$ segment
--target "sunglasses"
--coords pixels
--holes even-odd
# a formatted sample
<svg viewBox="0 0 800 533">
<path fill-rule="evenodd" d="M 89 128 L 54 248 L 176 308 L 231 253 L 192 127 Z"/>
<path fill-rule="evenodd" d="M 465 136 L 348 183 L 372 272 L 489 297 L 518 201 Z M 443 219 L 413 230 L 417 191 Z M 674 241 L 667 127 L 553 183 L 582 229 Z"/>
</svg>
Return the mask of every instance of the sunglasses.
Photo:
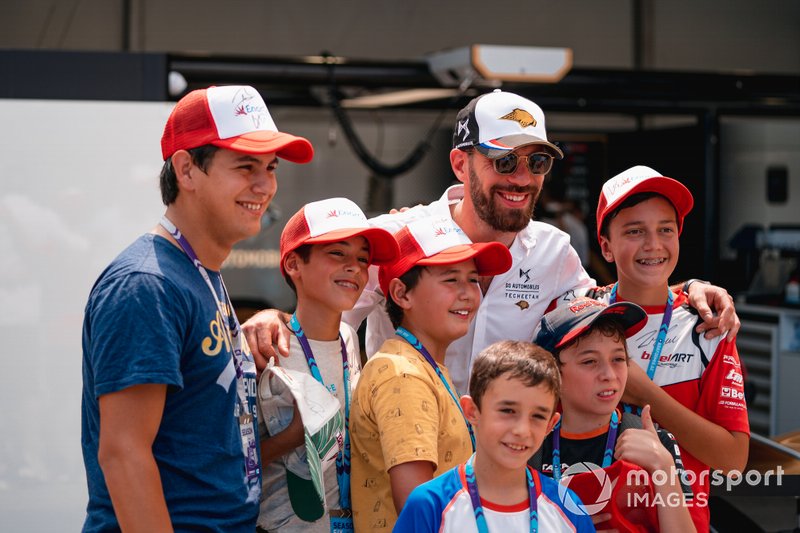
<svg viewBox="0 0 800 533">
<path fill-rule="evenodd" d="M 530 172 L 535 175 L 543 175 L 548 173 L 552 167 L 553 160 L 553 156 L 544 152 L 537 152 L 525 156 L 521 156 L 513 152 L 507 155 L 493 160 L 494 170 L 499 174 L 507 175 L 515 172 L 521 159 L 527 160 L 527 167 Z"/>
</svg>

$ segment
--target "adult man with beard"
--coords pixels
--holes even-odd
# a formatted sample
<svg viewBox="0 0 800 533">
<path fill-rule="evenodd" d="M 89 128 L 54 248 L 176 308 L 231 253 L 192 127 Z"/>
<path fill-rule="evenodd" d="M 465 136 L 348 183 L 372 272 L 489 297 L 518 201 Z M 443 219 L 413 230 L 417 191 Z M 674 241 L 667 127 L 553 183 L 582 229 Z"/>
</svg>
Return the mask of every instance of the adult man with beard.
<svg viewBox="0 0 800 533">
<path fill-rule="evenodd" d="M 488 345 L 500 340 L 531 340 L 536 326 L 552 300 L 571 290 L 590 286 L 593 282 L 582 267 L 578 255 L 570 245 L 568 235 L 551 225 L 532 220 L 534 206 L 554 158 L 563 158 L 563 152 L 547 139 L 544 112 L 534 102 L 513 93 L 497 90 L 472 99 L 457 115 L 450 158 L 451 167 L 460 184 L 448 188 L 440 199 L 430 204 L 373 218 L 369 222 L 394 233 L 411 221 L 426 217 L 452 218 L 473 242 L 499 241 L 509 247 L 513 261 L 512 268 L 504 274 L 479 280 L 483 297 L 467 335 L 449 345 L 444 362 L 459 393 L 466 392 L 472 358 Z M 366 352 L 370 356 L 395 332 L 384 309 L 385 298 L 378 287 L 376 272 L 371 268 L 370 281 L 355 308 L 342 318 L 355 328 L 367 317 Z M 281 355 L 288 353 L 288 332 L 285 318 L 269 309 L 256 315 L 242 326 L 258 366 L 275 354 L 274 340 Z M 726 290 L 705 284 L 691 284 L 691 303 L 706 320 L 705 330 L 719 329 L 734 336 L 740 325 Z M 717 309 L 720 317 L 713 317 L 706 301 Z"/>
</svg>

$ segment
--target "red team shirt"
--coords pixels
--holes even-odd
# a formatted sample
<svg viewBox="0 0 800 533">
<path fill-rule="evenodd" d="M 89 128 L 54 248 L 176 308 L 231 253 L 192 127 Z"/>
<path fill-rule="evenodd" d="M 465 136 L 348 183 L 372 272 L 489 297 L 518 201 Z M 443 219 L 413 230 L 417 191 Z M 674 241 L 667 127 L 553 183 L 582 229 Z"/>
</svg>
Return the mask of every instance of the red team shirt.
<svg viewBox="0 0 800 533">
<path fill-rule="evenodd" d="M 683 293 L 675 295 L 672 319 L 653 381 L 684 406 L 729 431 L 750 433 L 743 386 L 743 373 L 735 342 L 727 342 L 723 336 L 708 340 L 693 330 L 703 321 L 688 304 L 687 298 Z M 709 468 L 681 446 L 678 441 L 684 465 L 694 496 L 693 501 L 687 503 L 698 532 L 709 531 L 708 497 L 710 482 Z M 664 306 L 642 306 L 648 316 L 647 324 L 643 329 L 627 340 L 628 353 L 632 361 L 646 371 L 663 316 Z M 579 296 L 588 296 L 609 304 L 611 286 L 586 290 L 571 291 L 555 302 L 560 306 Z"/>
</svg>

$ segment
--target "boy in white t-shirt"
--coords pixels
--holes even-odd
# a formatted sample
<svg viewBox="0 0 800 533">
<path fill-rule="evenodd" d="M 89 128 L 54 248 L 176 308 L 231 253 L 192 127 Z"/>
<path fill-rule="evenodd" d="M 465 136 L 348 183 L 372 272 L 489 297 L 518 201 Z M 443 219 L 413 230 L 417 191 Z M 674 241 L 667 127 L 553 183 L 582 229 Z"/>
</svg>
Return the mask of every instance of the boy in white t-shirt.
<svg viewBox="0 0 800 533">
<path fill-rule="evenodd" d="M 264 412 L 260 428 L 263 471 L 263 486 L 258 523 L 258 531 L 276 531 L 329 532 L 333 530 L 331 523 L 349 514 L 349 438 L 347 432 L 348 402 L 360 371 L 360 355 L 355 331 L 341 320 L 342 311 L 351 309 L 359 297 L 368 279 L 367 269 L 370 264 L 380 265 L 394 260 L 399 251 L 394 237 L 388 231 L 369 227 L 366 217 L 356 204 L 346 198 L 334 198 L 306 204 L 286 224 L 280 240 L 281 270 L 287 282 L 297 295 L 297 306 L 291 322 L 290 356 L 280 360 L 282 369 L 309 374 L 327 389 L 333 401 L 340 405 L 340 413 L 324 449 L 319 449 L 325 498 L 322 504 L 312 481 L 314 476 L 309 467 L 308 446 L 308 438 L 296 404 L 292 405 L 269 370 L 262 375 L 259 385 L 260 406 Z"/>
</svg>

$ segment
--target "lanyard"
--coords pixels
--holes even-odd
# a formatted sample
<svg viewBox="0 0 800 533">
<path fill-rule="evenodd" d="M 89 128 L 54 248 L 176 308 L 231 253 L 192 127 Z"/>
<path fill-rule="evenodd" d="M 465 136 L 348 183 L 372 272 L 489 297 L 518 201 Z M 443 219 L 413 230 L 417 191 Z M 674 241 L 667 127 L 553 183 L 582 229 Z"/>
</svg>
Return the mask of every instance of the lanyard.
<svg viewBox="0 0 800 533">
<path fill-rule="evenodd" d="M 666 304 L 661 325 L 651 353 L 651 357 L 647 369 L 647 374 L 651 381 L 654 380 L 659 361 L 669 328 L 673 311 L 673 303 L 674 299 L 672 291 L 669 290 Z M 616 303 L 617 299 L 618 282 L 613 285 L 610 297 L 610 304 Z"/>
<path fill-rule="evenodd" d="M 611 415 L 608 434 L 601 467 L 605 468 L 611 465 L 617 434 L 619 422 L 619 417 L 616 410 Z M 552 467 L 553 479 L 560 482 L 561 474 L 560 445 L 560 434 L 561 420 L 559 420 L 553 431 L 553 438 Z"/>
<path fill-rule="evenodd" d="M 396 329 L 396 334 L 400 336 L 415 348 L 431 366 L 435 371 L 440 380 L 455 403 L 456 406 L 464 419 L 466 425 L 469 432 L 473 451 L 475 450 L 475 439 L 472 427 L 468 420 L 465 417 L 459 401 L 446 379 L 438 365 L 427 350 L 417 338 L 408 330 L 401 326 Z"/>
<path fill-rule="evenodd" d="M 480 533 L 488 533 L 488 527 L 478 491 L 473 466 L 475 455 L 473 454 L 465 465 L 465 475 L 467 486 L 471 501 L 478 531 Z M 529 495 L 530 525 L 530 533 L 536 533 L 538 528 L 537 498 L 537 494 L 532 472 L 530 468 L 526 466 L 526 478 Z"/>
<path fill-rule="evenodd" d="M 230 347 L 236 374 L 236 382 L 237 396 L 239 403 L 239 422 L 243 453 L 245 457 L 247 483 L 251 485 L 257 482 L 260 475 L 260 468 L 256 450 L 257 446 L 254 429 L 256 413 L 256 409 L 250 409 L 245 390 L 244 375 L 244 360 L 253 365 L 253 360 L 241 331 L 240 325 L 234 313 L 232 304 L 223 280 L 220 274 L 220 283 L 227 308 L 228 328 L 221 328 L 226 342 Z M 160 224 L 176 241 L 197 269 L 211 292 L 221 321 L 226 315 L 208 274 L 188 241 L 180 231 L 166 216 L 162 216 Z"/>
<path fill-rule="evenodd" d="M 339 335 L 341 350 L 343 373 L 343 382 L 345 401 L 345 433 L 343 449 L 337 456 L 336 462 L 337 478 L 339 489 L 339 503 L 341 509 L 351 509 L 350 494 L 350 471 L 351 459 L 350 450 L 349 419 L 350 407 L 349 364 L 346 345 L 344 339 Z M 291 316 L 290 326 L 299 342 L 308 364 L 312 377 L 325 387 L 323 380 L 309 342 L 295 314 Z"/>
</svg>

